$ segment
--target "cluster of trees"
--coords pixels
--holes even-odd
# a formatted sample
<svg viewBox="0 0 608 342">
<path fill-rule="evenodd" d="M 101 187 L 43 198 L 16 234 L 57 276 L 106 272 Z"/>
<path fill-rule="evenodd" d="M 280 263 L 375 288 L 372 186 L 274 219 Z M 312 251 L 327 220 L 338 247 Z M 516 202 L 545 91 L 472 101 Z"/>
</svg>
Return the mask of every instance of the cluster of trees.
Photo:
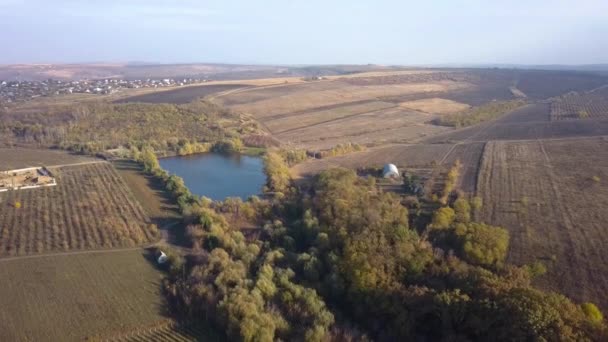
<svg viewBox="0 0 608 342">
<path fill-rule="evenodd" d="M 224 331 L 231 340 L 253 341 L 302 340 L 321 341 L 334 323 L 334 317 L 315 290 L 294 282 L 295 274 L 285 253 L 279 249 L 274 249 L 261 241 L 247 242 L 242 233 L 229 227 L 224 218 L 209 207 L 203 204 L 196 207 L 191 214 L 195 221 L 187 229 L 195 248 L 201 247 L 203 251 L 187 262 L 177 259 L 173 260 L 169 276 L 164 285 L 171 306 L 186 319 L 193 321 L 202 320 L 212 322 Z"/>
<path fill-rule="evenodd" d="M 284 160 L 286 164 L 290 167 L 302 162 L 308 159 L 308 154 L 306 150 L 300 149 L 284 149 L 286 150 L 281 150 L 279 153 Z"/>
<path fill-rule="evenodd" d="M 339 144 L 335 146 L 328 150 L 322 151 L 320 153 L 321 158 L 332 157 L 348 154 L 354 152 L 363 151 L 365 150 L 365 146 L 355 143 L 346 143 L 342 144 Z"/>
<path fill-rule="evenodd" d="M 202 101 L 184 105 L 135 103 L 119 104 L 103 102 L 89 102 L 60 107 L 51 107 L 39 112 L 14 113 L 4 112 L 0 113 L 0 140 L 8 144 L 15 143 L 23 143 L 49 147 L 57 147 L 87 154 L 92 154 L 124 146 L 128 147 L 149 145 L 158 153 L 190 154 L 212 150 L 231 152 L 240 150 L 243 144 L 238 138 L 241 134 L 250 133 L 255 127 L 245 127 L 238 116 L 214 104 Z"/>
<path fill-rule="evenodd" d="M 511 101 L 491 102 L 471 109 L 467 111 L 450 115 L 443 116 L 432 121 L 435 125 L 454 127 L 462 127 L 474 125 L 484 121 L 490 120 L 498 116 L 522 106 L 525 104 L 525 100 L 513 100 Z"/>
<path fill-rule="evenodd" d="M 454 189 L 457 184 L 459 178 L 460 172 L 462 166 L 461 161 L 457 160 L 454 164 L 450 169 L 447 174 L 444 186 L 439 201 L 441 204 L 446 205 L 448 201 L 450 195 Z"/>
<path fill-rule="evenodd" d="M 253 341 L 305 339 L 315 341 L 337 338 L 395 340 L 427 339 L 476 340 L 602 340 L 608 337 L 601 313 L 593 304 L 576 305 L 562 295 L 533 288 L 529 283 L 539 267 L 517 267 L 504 263 L 509 239 L 507 230 L 472 221 L 473 205 L 463 197 L 433 212 L 431 223 L 426 227 L 413 226 L 399 196 L 379 190 L 373 178 L 360 178 L 352 170 L 332 169 L 319 174 L 307 191 L 291 190 L 267 205 L 271 207 L 258 217 L 265 223 L 261 237 L 249 242 L 210 206 L 195 209 L 197 219 L 189 228 L 189 236 L 204 251 L 176 268 L 165 284 L 170 301 L 178 312 L 192 319 L 208 319 L 224 330 L 231 339 Z M 280 188 L 289 188 L 289 178 L 278 183 Z M 285 165 L 274 156 L 270 162 Z"/>
<path fill-rule="evenodd" d="M 281 195 L 288 191 L 289 191 L 291 179 L 289 168 L 281 154 L 274 152 L 268 152 L 264 157 L 264 170 L 267 177 L 267 183 L 265 187 L 265 192 L 273 192 Z"/>
</svg>

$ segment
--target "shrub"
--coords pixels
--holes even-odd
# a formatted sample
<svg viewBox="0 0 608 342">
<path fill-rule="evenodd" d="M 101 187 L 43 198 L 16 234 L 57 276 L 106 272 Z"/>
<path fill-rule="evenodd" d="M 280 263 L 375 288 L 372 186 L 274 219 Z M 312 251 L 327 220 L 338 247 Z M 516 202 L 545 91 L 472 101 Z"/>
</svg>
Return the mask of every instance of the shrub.
<svg viewBox="0 0 608 342">
<path fill-rule="evenodd" d="M 601 323 L 603 320 L 603 315 L 599 309 L 595 304 L 589 302 L 581 304 L 581 307 L 583 311 L 589 320 L 595 323 Z"/>
</svg>

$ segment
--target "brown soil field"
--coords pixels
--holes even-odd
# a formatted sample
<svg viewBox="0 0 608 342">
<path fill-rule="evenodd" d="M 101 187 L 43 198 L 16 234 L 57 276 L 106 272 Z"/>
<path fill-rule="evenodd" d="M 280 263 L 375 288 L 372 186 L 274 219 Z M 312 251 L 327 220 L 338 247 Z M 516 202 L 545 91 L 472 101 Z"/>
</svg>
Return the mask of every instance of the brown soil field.
<svg viewBox="0 0 608 342">
<path fill-rule="evenodd" d="M 399 104 L 401 106 L 405 108 L 411 109 L 433 114 L 448 114 L 460 112 L 468 109 L 471 107 L 469 105 L 450 100 L 439 98 L 430 98 L 428 99 L 423 99 L 403 102 Z"/>
<path fill-rule="evenodd" d="M 608 77 L 588 73 L 567 71 L 548 71 L 528 70 L 517 72 L 517 88 L 524 93 L 528 97 L 534 99 L 546 99 L 568 93 L 574 91 L 588 91 L 602 86 L 608 84 Z"/>
<path fill-rule="evenodd" d="M 274 85 L 262 86 L 251 89 L 250 88 L 239 90 L 226 94 L 221 94 L 214 96 L 214 100 L 223 105 L 230 107 L 238 105 L 248 104 L 296 93 L 304 93 L 312 91 L 316 91 L 335 90 L 347 86 L 347 84 L 339 81 L 315 81 L 313 82 L 305 82 Z"/>
<path fill-rule="evenodd" d="M 136 102 L 149 103 L 162 103 L 183 104 L 191 102 L 196 99 L 208 96 L 217 93 L 240 88 L 247 87 L 245 84 L 219 84 L 215 85 L 206 85 L 182 87 L 173 90 L 161 91 L 123 98 L 114 102 L 119 103 Z"/>
<path fill-rule="evenodd" d="M 331 147 L 341 142 L 354 142 L 369 145 L 409 142 L 450 129 L 446 127 L 424 124 L 433 117 L 421 112 L 410 111 L 396 107 L 376 111 L 350 115 L 346 117 L 327 121 L 281 132 L 274 136 L 283 143 L 310 149 L 319 149 Z"/>
<path fill-rule="evenodd" d="M 56 178 L 57 186 L 23 190 L 11 191 L 0 193 L 0 256 L 10 256 L 61 251 L 138 246 L 158 240 L 159 234 L 146 213 L 123 180 L 109 163 L 94 163 L 85 165 L 50 168 Z"/>
<path fill-rule="evenodd" d="M 425 143 L 457 142 L 462 141 L 517 140 L 552 139 L 592 136 L 602 136 L 608 134 L 608 120 L 581 120 L 559 121 L 550 121 L 550 105 L 546 103 L 535 103 L 506 114 L 495 120 L 437 135 L 424 140 Z"/>
<path fill-rule="evenodd" d="M 82 341 L 92 336 L 111 334 L 116 331 L 135 330 L 162 320 L 166 320 L 160 287 L 161 274 L 143 257 L 143 250 L 138 249 L 129 251 L 88 252 L 87 254 L 64 254 L 0 261 L 0 278 L 4 280 L 0 293 L 0 341 Z"/>
<path fill-rule="evenodd" d="M 338 106 L 333 106 L 329 109 L 313 111 L 308 111 L 296 113 L 292 113 L 288 115 L 275 116 L 263 119 L 264 126 L 269 129 L 271 133 L 276 134 L 291 131 L 296 129 L 324 123 L 340 119 L 347 117 L 359 115 L 376 111 L 388 108 L 395 107 L 395 105 L 391 103 L 376 101 L 371 101 L 357 104 Z"/>
<path fill-rule="evenodd" d="M 18 169 L 31 167 L 50 166 L 66 164 L 73 164 L 95 161 L 99 160 L 89 157 L 72 154 L 62 151 L 56 150 L 21 148 L 0 148 L 0 171 Z"/>
<path fill-rule="evenodd" d="M 508 142 L 489 142 L 486 146 L 478 179 L 477 194 L 483 198 L 484 206 L 479 217 L 488 223 L 505 227 L 511 232 L 511 242 L 508 257 L 509 261 L 518 264 L 527 264 L 539 259 L 546 264 L 549 273 L 537 279 L 537 284 L 544 288 L 562 291 L 579 302 L 591 301 L 600 305 L 604 310 L 608 309 L 608 256 L 605 252 L 605 247 L 608 243 L 605 224 L 608 220 L 608 188 L 604 184 L 608 178 L 608 141 L 604 137 L 558 141 Z"/>
<path fill-rule="evenodd" d="M 316 108 L 322 106 L 326 106 L 358 101 L 374 99 L 385 96 L 394 96 L 402 94 L 433 92 L 444 92 L 449 90 L 466 88 L 469 84 L 450 81 L 436 81 L 438 82 L 403 84 L 371 86 L 358 86 L 352 85 L 334 84 L 338 88 L 323 90 L 297 90 L 288 94 L 279 96 L 273 96 L 250 103 L 235 105 L 229 107 L 235 111 L 253 114 L 257 119 L 274 115 Z M 239 97 L 243 95 L 243 92 L 233 95 Z M 280 91 L 281 87 L 271 88 Z M 323 84 L 328 82 L 313 83 L 316 84 Z M 255 92 L 255 89 L 247 92 L 248 93 Z"/>
<path fill-rule="evenodd" d="M 311 160 L 294 166 L 291 171 L 294 178 L 308 177 L 319 173 L 324 170 L 334 167 L 343 167 L 353 169 L 368 167 L 381 167 L 387 163 L 392 163 L 401 168 L 429 167 L 433 162 L 440 163 L 444 156 L 452 150 L 453 145 L 443 144 L 435 144 L 433 145 L 395 145 L 369 149 L 366 151 L 353 153 L 342 156 L 323 159 Z"/>
</svg>

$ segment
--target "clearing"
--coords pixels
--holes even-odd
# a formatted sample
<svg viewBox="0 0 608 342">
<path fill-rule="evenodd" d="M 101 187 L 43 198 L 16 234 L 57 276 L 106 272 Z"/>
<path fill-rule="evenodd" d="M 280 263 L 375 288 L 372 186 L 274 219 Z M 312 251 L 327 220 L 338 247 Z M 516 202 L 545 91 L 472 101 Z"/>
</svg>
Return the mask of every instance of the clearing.
<svg viewBox="0 0 608 342">
<path fill-rule="evenodd" d="M 244 84 L 216 84 L 212 85 L 202 85 L 182 87 L 176 89 L 170 90 L 153 92 L 124 98 L 115 101 L 115 103 L 139 102 L 144 103 L 161 103 L 184 104 L 191 102 L 198 98 L 202 98 L 214 94 L 226 91 L 248 87 Z"/>
</svg>

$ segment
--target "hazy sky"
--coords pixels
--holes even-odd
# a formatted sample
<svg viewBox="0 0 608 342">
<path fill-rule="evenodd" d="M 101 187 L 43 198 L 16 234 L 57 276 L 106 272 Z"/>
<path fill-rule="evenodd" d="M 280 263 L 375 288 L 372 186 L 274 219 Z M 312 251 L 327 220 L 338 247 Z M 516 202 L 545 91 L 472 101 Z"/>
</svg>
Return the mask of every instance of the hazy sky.
<svg viewBox="0 0 608 342">
<path fill-rule="evenodd" d="M 608 63 L 608 0 L 512 0 L 376 1 L 338 0 L 220 0 L 214 1 L 190 0 L 0 0 L 0 63 L 122 61 L 193 62 L 312 64 L 347 63 L 411 64 L 474 63 L 565 64 Z"/>
</svg>

